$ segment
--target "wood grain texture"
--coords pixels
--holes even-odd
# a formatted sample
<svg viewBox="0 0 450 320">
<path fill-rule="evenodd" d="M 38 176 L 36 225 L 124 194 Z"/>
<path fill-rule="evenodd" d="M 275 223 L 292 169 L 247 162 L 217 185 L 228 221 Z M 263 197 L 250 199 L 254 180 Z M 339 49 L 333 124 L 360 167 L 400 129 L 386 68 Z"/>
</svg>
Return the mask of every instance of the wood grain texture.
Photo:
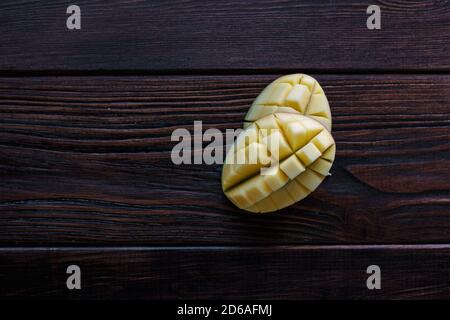
<svg viewBox="0 0 450 320">
<path fill-rule="evenodd" d="M 448 0 L 430 1 L 387 0 L 373 1 L 354 0 L 336 1 L 323 0 L 309 1 L 292 0 L 174 1 L 140 1 L 130 0 L 94 1 L 82 0 L 75 2 L 82 9 L 81 31 L 69 31 L 66 27 L 68 1 L 57 0 L 49 2 L 25 0 L 20 2 L 7 0 L 0 3 L 0 71 L 119 70 L 151 71 L 160 70 L 278 70 L 291 70 L 297 68 L 316 71 L 403 70 L 450 71 L 449 41 L 450 5 Z M 382 30 L 368 30 L 366 26 L 366 8 L 373 3 L 381 7 Z"/>
<path fill-rule="evenodd" d="M 315 247 L 217 248 L 66 248 L 0 249 L 0 298 L 5 299 L 19 296 L 23 298 L 93 299 L 310 299 L 415 299 L 450 298 L 450 248 L 446 246 L 332 246 L 328 247 L 314 246 Z M 66 288 L 67 266 L 77 264 L 81 269 L 81 290 L 70 291 Z M 374 264 L 381 268 L 381 290 L 367 290 L 367 267 Z"/>
<path fill-rule="evenodd" d="M 331 176 L 307 199 L 274 215 L 255 215 L 239 211 L 222 194 L 220 183 L 221 165 L 173 165 L 169 153 L 176 143 L 170 140 L 171 131 L 182 126 L 192 130 L 193 120 L 202 120 L 205 128 L 239 128 L 249 105 L 263 87 L 278 75 L 255 76 L 156 76 L 134 77 L 43 77 L 0 78 L 0 245 L 141 245 L 359 243 L 446 243 L 450 241 L 450 138 L 450 76 L 374 75 L 360 76 L 316 75 L 326 91 L 332 108 L 334 123 L 333 133 L 337 144 L 337 155 Z"/>
</svg>

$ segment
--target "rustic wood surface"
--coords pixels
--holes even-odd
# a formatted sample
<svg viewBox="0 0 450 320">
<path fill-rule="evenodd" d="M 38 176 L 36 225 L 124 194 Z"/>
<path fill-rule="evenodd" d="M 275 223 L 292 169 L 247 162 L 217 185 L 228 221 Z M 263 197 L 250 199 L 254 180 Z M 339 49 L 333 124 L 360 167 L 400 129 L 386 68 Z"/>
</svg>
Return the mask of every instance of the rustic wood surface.
<svg viewBox="0 0 450 320">
<path fill-rule="evenodd" d="M 82 16 L 80 31 L 68 32 L 65 26 L 67 1 L 60 0 L 46 1 L 27 1 L 3 0 L 0 4 L 0 69 L 11 71 L 33 70 L 37 71 L 84 70 L 129 70 L 140 71 L 175 70 L 189 73 L 192 69 L 205 71 L 238 69 L 253 72 L 257 70 L 290 70 L 295 69 L 320 71 L 395 70 L 450 71 L 450 27 L 450 11 L 449 2 L 445 0 L 435 1 L 385 0 L 373 1 L 349 0 L 341 1 L 319 0 L 310 1 L 288 0 L 237 0 L 227 1 L 217 0 L 151 1 L 117 0 L 102 1 L 78 0 Z M 373 4 L 379 5 L 382 11 L 382 30 L 369 31 L 366 26 L 366 8 Z"/>
<path fill-rule="evenodd" d="M 307 199 L 276 214 L 268 215 L 249 214 L 234 207 L 222 193 L 220 182 L 221 165 L 173 165 L 170 156 L 171 148 L 178 142 L 171 142 L 171 132 L 178 127 L 192 129 L 194 120 L 202 120 L 205 128 L 238 128 L 249 105 L 260 90 L 277 75 L 261 76 L 97 77 L 0 78 L 0 165 L 2 169 L 0 181 L 0 245 L 15 245 L 119 244 L 124 245 L 206 244 L 405 243 L 450 242 L 450 140 L 450 76 L 318 75 L 332 105 L 337 154 L 331 176 Z"/>
<path fill-rule="evenodd" d="M 59 248 L 4 249 L 0 259 L 0 297 L 9 298 L 20 296 L 29 298 L 86 299 L 341 299 L 430 299 L 450 296 L 450 273 L 447 267 L 450 256 L 450 246 L 311 246 L 291 247 L 253 247 L 159 248 L 155 249 L 133 248 Z M 83 280 L 81 290 L 68 291 L 65 285 L 67 276 L 66 269 L 71 263 L 81 266 Z M 366 290 L 366 267 L 374 263 L 378 263 L 382 271 L 381 290 Z"/>
<path fill-rule="evenodd" d="M 82 31 L 70 31 L 65 27 L 67 1 L 3 1 L 0 7 L 0 298 L 133 299 L 192 299 L 196 298 L 265 299 L 371 299 L 450 298 L 450 54 L 450 2 L 446 0 L 314 1 L 287 0 L 177 1 L 76 1 L 82 10 Z M 270 82 L 283 73 L 308 72 L 321 82 L 330 101 L 338 153 L 330 177 L 307 199 L 274 215 L 255 215 L 237 210 L 223 195 L 220 186 L 221 165 L 173 165 L 170 159 L 171 134 L 176 127 L 192 130 L 194 120 L 203 120 L 203 128 L 240 128 L 244 115 L 255 96 Z M 382 290 L 372 292 L 365 287 L 367 265 L 378 264 L 382 271 Z M 78 263 L 82 269 L 82 291 L 66 290 L 66 267 Z M 382 30 L 366 30 L 367 5 L 378 4 L 382 11 Z"/>
</svg>

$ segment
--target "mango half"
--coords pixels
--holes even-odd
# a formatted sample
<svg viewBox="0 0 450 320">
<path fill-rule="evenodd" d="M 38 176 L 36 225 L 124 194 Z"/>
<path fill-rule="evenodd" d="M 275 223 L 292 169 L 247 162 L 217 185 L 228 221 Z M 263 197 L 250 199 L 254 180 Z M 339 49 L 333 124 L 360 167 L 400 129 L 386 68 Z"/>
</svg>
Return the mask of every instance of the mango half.
<svg viewBox="0 0 450 320">
<path fill-rule="evenodd" d="M 245 117 L 244 128 L 248 127 L 251 123 L 265 116 L 278 112 L 303 114 L 319 122 L 330 132 L 332 128 L 332 122 L 329 104 L 326 95 L 317 80 L 310 76 L 303 74 L 293 74 L 282 76 L 271 83 L 262 91 L 254 101 L 251 106 Z"/>
<path fill-rule="evenodd" d="M 271 212 L 284 208 L 301 200 L 315 190 L 328 174 L 335 157 L 335 142 L 329 131 L 319 122 L 311 118 L 295 113 L 275 113 L 261 118 L 250 124 L 238 137 L 227 153 L 222 173 L 222 188 L 226 196 L 239 208 L 253 212 Z"/>
</svg>

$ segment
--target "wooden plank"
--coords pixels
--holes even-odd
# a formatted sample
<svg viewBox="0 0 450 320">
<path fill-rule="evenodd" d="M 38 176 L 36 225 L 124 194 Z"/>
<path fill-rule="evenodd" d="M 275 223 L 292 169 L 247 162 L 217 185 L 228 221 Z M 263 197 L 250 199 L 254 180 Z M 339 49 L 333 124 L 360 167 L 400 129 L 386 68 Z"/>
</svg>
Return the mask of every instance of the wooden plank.
<svg viewBox="0 0 450 320">
<path fill-rule="evenodd" d="M 424 246 L 370 246 L 256 247 L 235 248 L 231 247 L 174 248 L 9 248 L 0 249 L 0 298 L 6 298 L 113 299 L 413 299 L 450 298 L 449 266 L 450 260 L 450 247 L 446 245 Z M 81 268 L 81 290 L 68 290 L 66 286 L 66 268 L 74 264 Z M 366 270 L 369 265 L 379 265 L 381 272 L 381 290 L 368 290 L 366 284 L 368 276 Z"/>
<path fill-rule="evenodd" d="M 192 129 L 194 120 L 202 120 L 205 128 L 238 128 L 249 105 L 263 87 L 277 76 L 190 76 L 1 78 L 0 86 L 0 245 L 56 245 L 79 244 L 140 245 L 353 243 L 446 243 L 450 241 L 450 140 L 450 76 L 368 75 L 316 75 L 329 97 L 334 119 L 333 133 L 337 143 L 337 157 L 330 177 L 307 199 L 277 214 L 255 215 L 239 211 L 222 194 L 220 183 L 221 165 L 174 165 L 170 158 L 171 149 L 177 142 L 170 142 L 171 132 L 178 127 Z"/>
<path fill-rule="evenodd" d="M 367 30 L 366 21 L 369 16 L 365 10 L 375 2 L 360 0 L 330 1 L 280 0 L 188 1 L 136 1 L 128 0 L 96 1 L 80 0 L 75 3 L 81 7 L 81 31 L 69 31 L 66 27 L 68 1 L 58 0 L 50 2 L 5 0 L 0 5 L 0 71 L 107 70 L 147 71 L 162 70 L 249 70 L 306 70 L 310 71 L 405 70 L 450 71 L 449 43 L 450 31 L 450 9 L 447 1 L 384 1 L 377 3 L 381 9 L 381 30 Z"/>
</svg>

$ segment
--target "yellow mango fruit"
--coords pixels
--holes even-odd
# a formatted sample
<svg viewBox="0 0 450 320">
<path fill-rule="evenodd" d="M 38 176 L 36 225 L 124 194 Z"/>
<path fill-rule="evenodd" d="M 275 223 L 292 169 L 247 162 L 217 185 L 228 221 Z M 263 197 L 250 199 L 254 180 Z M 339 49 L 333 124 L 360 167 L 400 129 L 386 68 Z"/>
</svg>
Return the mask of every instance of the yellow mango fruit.
<svg viewBox="0 0 450 320">
<path fill-rule="evenodd" d="M 271 83 L 260 93 L 251 106 L 245 117 L 244 128 L 246 128 L 250 123 L 274 113 L 296 113 L 308 116 L 312 118 L 321 124 L 330 132 L 332 128 L 332 122 L 329 104 L 325 94 L 319 83 L 313 77 L 303 74 L 293 74 L 282 76 Z"/>
<path fill-rule="evenodd" d="M 239 208 L 253 212 L 272 212 L 286 207 L 306 197 L 315 190 L 328 174 L 333 162 L 335 153 L 335 143 L 330 133 L 323 125 L 309 117 L 292 113 L 275 113 L 259 119 L 253 123 L 239 135 L 227 154 L 222 173 L 222 188 L 226 196 Z M 310 82 L 308 88 L 314 88 L 314 83 Z M 288 81 L 297 81 L 294 76 Z"/>
</svg>

